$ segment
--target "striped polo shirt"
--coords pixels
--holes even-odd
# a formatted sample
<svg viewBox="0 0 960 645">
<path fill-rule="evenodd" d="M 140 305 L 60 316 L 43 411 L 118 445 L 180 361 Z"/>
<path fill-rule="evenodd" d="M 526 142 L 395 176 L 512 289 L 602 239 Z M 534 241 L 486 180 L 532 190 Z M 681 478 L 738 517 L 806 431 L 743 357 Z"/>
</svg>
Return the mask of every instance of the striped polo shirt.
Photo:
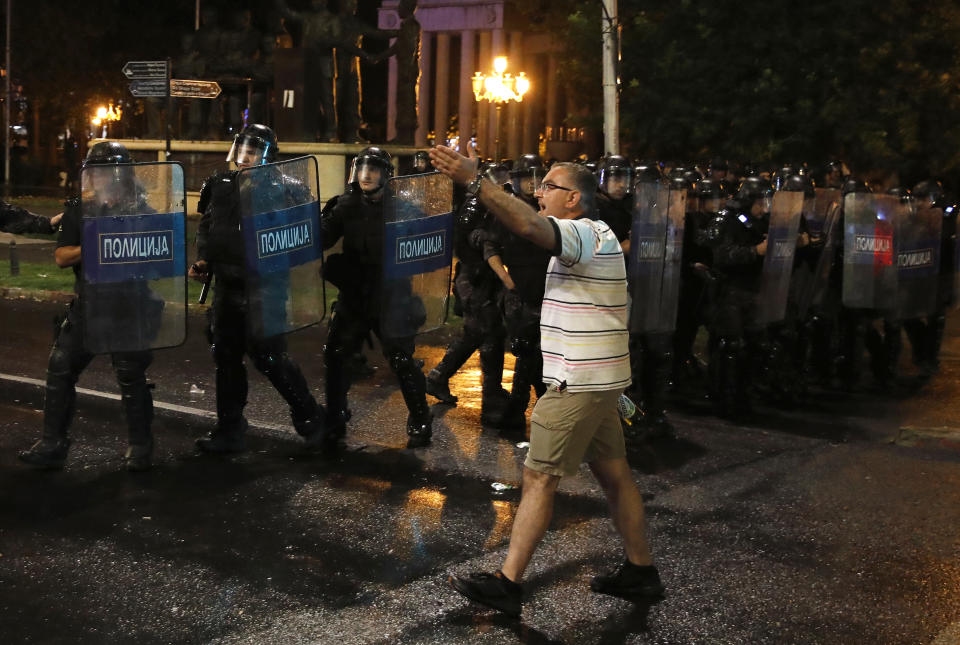
<svg viewBox="0 0 960 645">
<path fill-rule="evenodd" d="M 558 387 L 564 383 L 569 391 L 622 390 L 630 384 L 631 376 L 628 345 L 627 318 L 627 284 L 623 253 L 619 243 L 607 224 L 582 217 L 577 219 L 550 219 L 557 234 L 557 244 L 548 268 L 540 324 L 544 382 Z"/>
</svg>

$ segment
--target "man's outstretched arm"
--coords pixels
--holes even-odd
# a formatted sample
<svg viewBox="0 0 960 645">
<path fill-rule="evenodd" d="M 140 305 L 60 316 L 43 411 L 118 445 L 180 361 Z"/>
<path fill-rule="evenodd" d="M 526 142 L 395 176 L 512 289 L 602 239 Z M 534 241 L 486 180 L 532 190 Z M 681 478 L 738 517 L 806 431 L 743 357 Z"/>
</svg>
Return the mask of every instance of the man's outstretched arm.
<svg viewBox="0 0 960 645">
<path fill-rule="evenodd" d="M 479 201 L 512 232 L 544 248 L 553 249 L 556 244 L 556 236 L 554 228 L 548 220 L 523 201 L 507 193 L 491 181 L 483 179 L 479 194 Z M 430 152 L 431 161 L 437 170 L 453 179 L 455 183 L 466 185 L 475 179 L 477 174 L 477 162 L 475 158 L 468 158 L 445 146 L 436 146 Z"/>
</svg>

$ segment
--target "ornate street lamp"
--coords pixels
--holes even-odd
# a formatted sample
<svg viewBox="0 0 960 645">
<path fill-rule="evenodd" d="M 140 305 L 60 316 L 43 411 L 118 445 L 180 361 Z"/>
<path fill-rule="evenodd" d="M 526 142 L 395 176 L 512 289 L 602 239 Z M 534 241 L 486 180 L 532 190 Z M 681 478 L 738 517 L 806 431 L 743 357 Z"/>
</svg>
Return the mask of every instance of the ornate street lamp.
<svg viewBox="0 0 960 645">
<path fill-rule="evenodd" d="M 503 105 L 511 101 L 521 102 L 525 93 L 530 89 L 530 83 L 523 72 L 515 76 L 506 72 L 509 60 L 505 57 L 495 57 L 494 62 L 494 71 L 487 75 L 477 72 L 472 78 L 473 91 L 477 102 L 487 101 L 496 105 L 496 120 L 495 124 L 496 142 L 495 158 L 498 162 L 501 157 L 500 150 L 500 116 Z"/>
</svg>

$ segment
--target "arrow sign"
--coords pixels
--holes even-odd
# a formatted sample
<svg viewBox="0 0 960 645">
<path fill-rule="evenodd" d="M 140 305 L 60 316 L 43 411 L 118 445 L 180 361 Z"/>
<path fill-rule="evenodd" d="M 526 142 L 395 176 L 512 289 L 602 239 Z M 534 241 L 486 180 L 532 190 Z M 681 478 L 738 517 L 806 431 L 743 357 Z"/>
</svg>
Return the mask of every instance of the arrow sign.
<svg viewBox="0 0 960 645">
<path fill-rule="evenodd" d="M 135 97 L 165 97 L 167 94 L 167 82 L 165 78 L 163 79 L 156 79 L 134 80 L 130 83 L 129 87 L 131 94 Z"/>
<path fill-rule="evenodd" d="M 122 69 L 122 73 L 129 79 L 165 79 L 168 73 L 166 60 L 160 60 L 158 61 L 130 61 L 126 63 Z"/>
<path fill-rule="evenodd" d="M 217 82 L 213 81 L 192 80 L 180 79 L 171 79 L 171 96 L 175 97 L 212 99 L 217 97 L 221 92 L 221 88 Z"/>
</svg>

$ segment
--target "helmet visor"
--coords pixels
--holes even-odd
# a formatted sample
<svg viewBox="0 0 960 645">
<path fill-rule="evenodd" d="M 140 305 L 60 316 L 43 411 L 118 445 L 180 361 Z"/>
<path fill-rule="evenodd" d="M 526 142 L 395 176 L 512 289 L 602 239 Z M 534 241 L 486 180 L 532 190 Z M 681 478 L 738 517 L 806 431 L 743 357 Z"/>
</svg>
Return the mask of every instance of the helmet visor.
<svg viewBox="0 0 960 645">
<path fill-rule="evenodd" d="M 539 190 L 541 183 L 546 173 L 545 169 L 539 168 L 530 168 L 520 171 L 510 172 L 512 188 L 516 194 L 531 197 Z"/>
<path fill-rule="evenodd" d="M 367 157 L 362 157 L 353 159 L 350 172 L 349 183 L 358 185 L 364 193 L 370 193 L 375 192 L 383 187 L 388 179 L 387 174 L 384 170 L 381 163 L 375 162 Z"/>
<path fill-rule="evenodd" d="M 483 177 L 500 186 L 505 185 L 510 179 L 509 172 L 503 165 L 498 165 L 494 166 L 489 166 L 484 168 L 481 173 Z"/>
<path fill-rule="evenodd" d="M 600 173 L 600 187 L 606 194 L 615 199 L 620 199 L 632 192 L 634 172 L 632 168 L 619 167 L 603 168 Z"/>
<path fill-rule="evenodd" d="M 265 164 L 269 151 L 269 143 L 260 138 L 242 134 L 238 134 L 235 138 L 232 146 L 225 161 L 232 162 L 241 167 L 247 167 Z"/>
</svg>

